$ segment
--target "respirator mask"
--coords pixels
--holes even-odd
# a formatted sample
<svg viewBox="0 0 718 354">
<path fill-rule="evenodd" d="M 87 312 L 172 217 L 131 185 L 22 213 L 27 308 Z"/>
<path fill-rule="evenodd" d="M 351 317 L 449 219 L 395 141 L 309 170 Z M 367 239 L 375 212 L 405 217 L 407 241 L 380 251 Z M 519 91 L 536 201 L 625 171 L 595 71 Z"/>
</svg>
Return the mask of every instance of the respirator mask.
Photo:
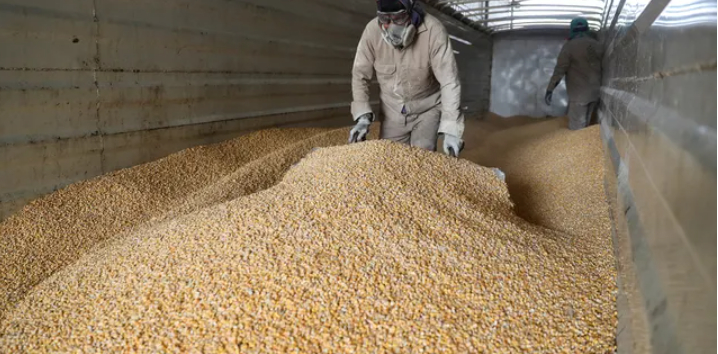
<svg viewBox="0 0 718 354">
<path fill-rule="evenodd" d="M 417 30 L 411 21 L 411 15 L 405 10 L 394 12 L 377 12 L 377 17 L 384 41 L 391 45 L 397 49 L 404 49 L 411 45 L 415 38 Z"/>
</svg>

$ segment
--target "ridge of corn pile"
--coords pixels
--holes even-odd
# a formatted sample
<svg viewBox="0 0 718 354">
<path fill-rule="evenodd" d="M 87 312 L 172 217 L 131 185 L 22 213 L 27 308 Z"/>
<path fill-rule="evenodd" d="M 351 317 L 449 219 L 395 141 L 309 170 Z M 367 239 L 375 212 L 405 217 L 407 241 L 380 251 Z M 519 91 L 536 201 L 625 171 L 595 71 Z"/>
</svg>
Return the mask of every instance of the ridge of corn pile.
<svg viewBox="0 0 718 354">
<path fill-rule="evenodd" d="M 70 186 L 33 202 L 0 225 L 0 272 L 0 352 L 201 352 L 218 353 L 289 352 L 360 353 L 405 352 L 507 353 L 522 352 L 605 353 L 615 350 L 615 276 L 607 226 L 589 230 L 561 230 L 558 222 L 551 229 L 527 222 L 516 214 L 506 185 L 490 169 L 471 162 L 386 141 L 376 141 L 310 150 L 344 143 L 348 130 L 274 130 L 260 132 L 215 145 L 189 149 L 159 160 Z M 558 138 L 588 141 L 597 164 L 602 164 L 598 130 L 591 128 L 574 133 L 563 132 L 539 142 L 544 154 Z"/>
</svg>

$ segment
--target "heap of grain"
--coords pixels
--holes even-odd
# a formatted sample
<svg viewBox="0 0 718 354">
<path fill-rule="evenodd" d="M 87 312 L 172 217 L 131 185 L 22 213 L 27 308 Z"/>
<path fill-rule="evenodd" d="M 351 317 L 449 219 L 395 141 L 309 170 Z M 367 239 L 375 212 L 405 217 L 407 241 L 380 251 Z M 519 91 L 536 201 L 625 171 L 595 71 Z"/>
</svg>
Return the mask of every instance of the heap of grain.
<svg viewBox="0 0 718 354">
<path fill-rule="evenodd" d="M 517 213 L 532 223 L 571 234 L 577 237 L 585 236 L 605 244 L 604 251 L 611 252 L 610 238 L 605 236 L 610 234 L 609 212 L 604 189 L 604 166 L 602 157 L 603 147 L 598 125 L 577 132 L 564 129 L 553 129 L 556 123 L 566 125 L 566 120 L 557 120 L 537 123 L 529 126 L 507 130 L 496 135 L 492 139 L 507 139 L 508 134 L 518 134 L 522 140 L 520 144 L 515 142 L 505 151 L 506 157 L 501 165 L 510 177 L 509 190 L 513 200 L 517 205 Z M 527 139 L 529 133 L 535 134 Z"/>
<path fill-rule="evenodd" d="M 533 119 L 531 123 L 495 132 L 484 137 L 480 143 L 464 153 L 463 157 L 481 165 L 500 167 L 507 175 L 508 187 L 518 215 L 535 224 L 572 235 L 572 240 L 579 239 L 604 253 L 605 269 L 611 269 L 614 264 L 610 234 L 609 206 L 604 191 L 604 174 L 603 146 L 598 125 L 577 131 L 568 131 L 566 118 L 548 120 Z M 502 118 L 509 121 L 515 118 Z M 519 120 L 520 125 L 526 121 Z"/>
<path fill-rule="evenodd" d="M 252 193 L 275 184 L 286 169 L 315 147 L 344 144 L 348 133 L 346 129 L 297 128 L 293 129 L 271 129 L 256 132 L 218 144 L 187 149 L 159 160 L 125 169 L 75 184 L 32 202 L 0 224 L 0 286 L 0 322 L 5 311 L 22 298 L 29 289 L 63 267 L 75 261 L 98 243 L 119 237 L 146 224 L 171 217 L 232 198 Z"/>
<path fill-rule="evenodd" d="M 309 155 L 272 188 L 241 197 L 229 196 L 225 202 L 144 227 L 91 250 L 31 290 L 9 313 L 0 326 L 0 348 L 5 350 L 115 352 L 124 350 L 170 352 L 409 352 L 605 352 L 613 349 L 615 324 L 612 271 L 596 266 L 600 254 L 568 235 L 533 225 L 516 216 L 505 185 L 489 170 L 472 163 L 384 141 L 379 141 L 318 150 Z M 204 201 L 218 198 L 200 197 Z"/>
</svg>

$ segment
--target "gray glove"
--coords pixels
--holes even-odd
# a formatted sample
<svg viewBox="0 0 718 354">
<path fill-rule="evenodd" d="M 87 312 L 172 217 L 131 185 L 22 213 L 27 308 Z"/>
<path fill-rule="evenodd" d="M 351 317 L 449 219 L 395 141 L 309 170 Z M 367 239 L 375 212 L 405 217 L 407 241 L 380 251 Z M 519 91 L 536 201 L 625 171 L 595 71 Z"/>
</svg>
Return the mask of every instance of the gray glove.
<svg viewBox="0 0 718 354">
<path fill-rule="evenodd" d="M 545 103 L 550 106 L 552 102 L 552 97 L 553 91 L 551 91 L 547 90 L 546 92 L 545 99 Z"/>
<path fill-rule="evenodd" d="M 450 156 L 454 157 L 458 157 L 460 152 L 463 150 L 464 144 L 463 140 L 455 136 L 448 134 L 444 134 L 443 147 L 445 153 Z"/>
<path fill-rule="evenodd" d="M 349 144 L 364 141 L 366 140 L 366 136 L 368 133 L 369 127 L 373 119 L 373 113 L 367 113 L 357 118 L 357 124 L 351 129 L 349 139 Z"/>
</svg>

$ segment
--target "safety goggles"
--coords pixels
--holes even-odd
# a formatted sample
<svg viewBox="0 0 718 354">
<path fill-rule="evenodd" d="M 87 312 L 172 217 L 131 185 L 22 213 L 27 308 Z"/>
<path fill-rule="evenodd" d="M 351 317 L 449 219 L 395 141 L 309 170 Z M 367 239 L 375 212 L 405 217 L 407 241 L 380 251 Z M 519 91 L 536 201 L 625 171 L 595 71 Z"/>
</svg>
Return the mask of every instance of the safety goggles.
<svg viewBox="0 0 718 354">
<path fill-rule="evenodd" d="M 379 22 L 382 24 L 386 24 L 393 23 L 397 25 L 404 25 L 408 23 L 411 19 L 409 14 L 406 10 L 402 10 L 397 12 L 377 12 Z"/>
</svg>

